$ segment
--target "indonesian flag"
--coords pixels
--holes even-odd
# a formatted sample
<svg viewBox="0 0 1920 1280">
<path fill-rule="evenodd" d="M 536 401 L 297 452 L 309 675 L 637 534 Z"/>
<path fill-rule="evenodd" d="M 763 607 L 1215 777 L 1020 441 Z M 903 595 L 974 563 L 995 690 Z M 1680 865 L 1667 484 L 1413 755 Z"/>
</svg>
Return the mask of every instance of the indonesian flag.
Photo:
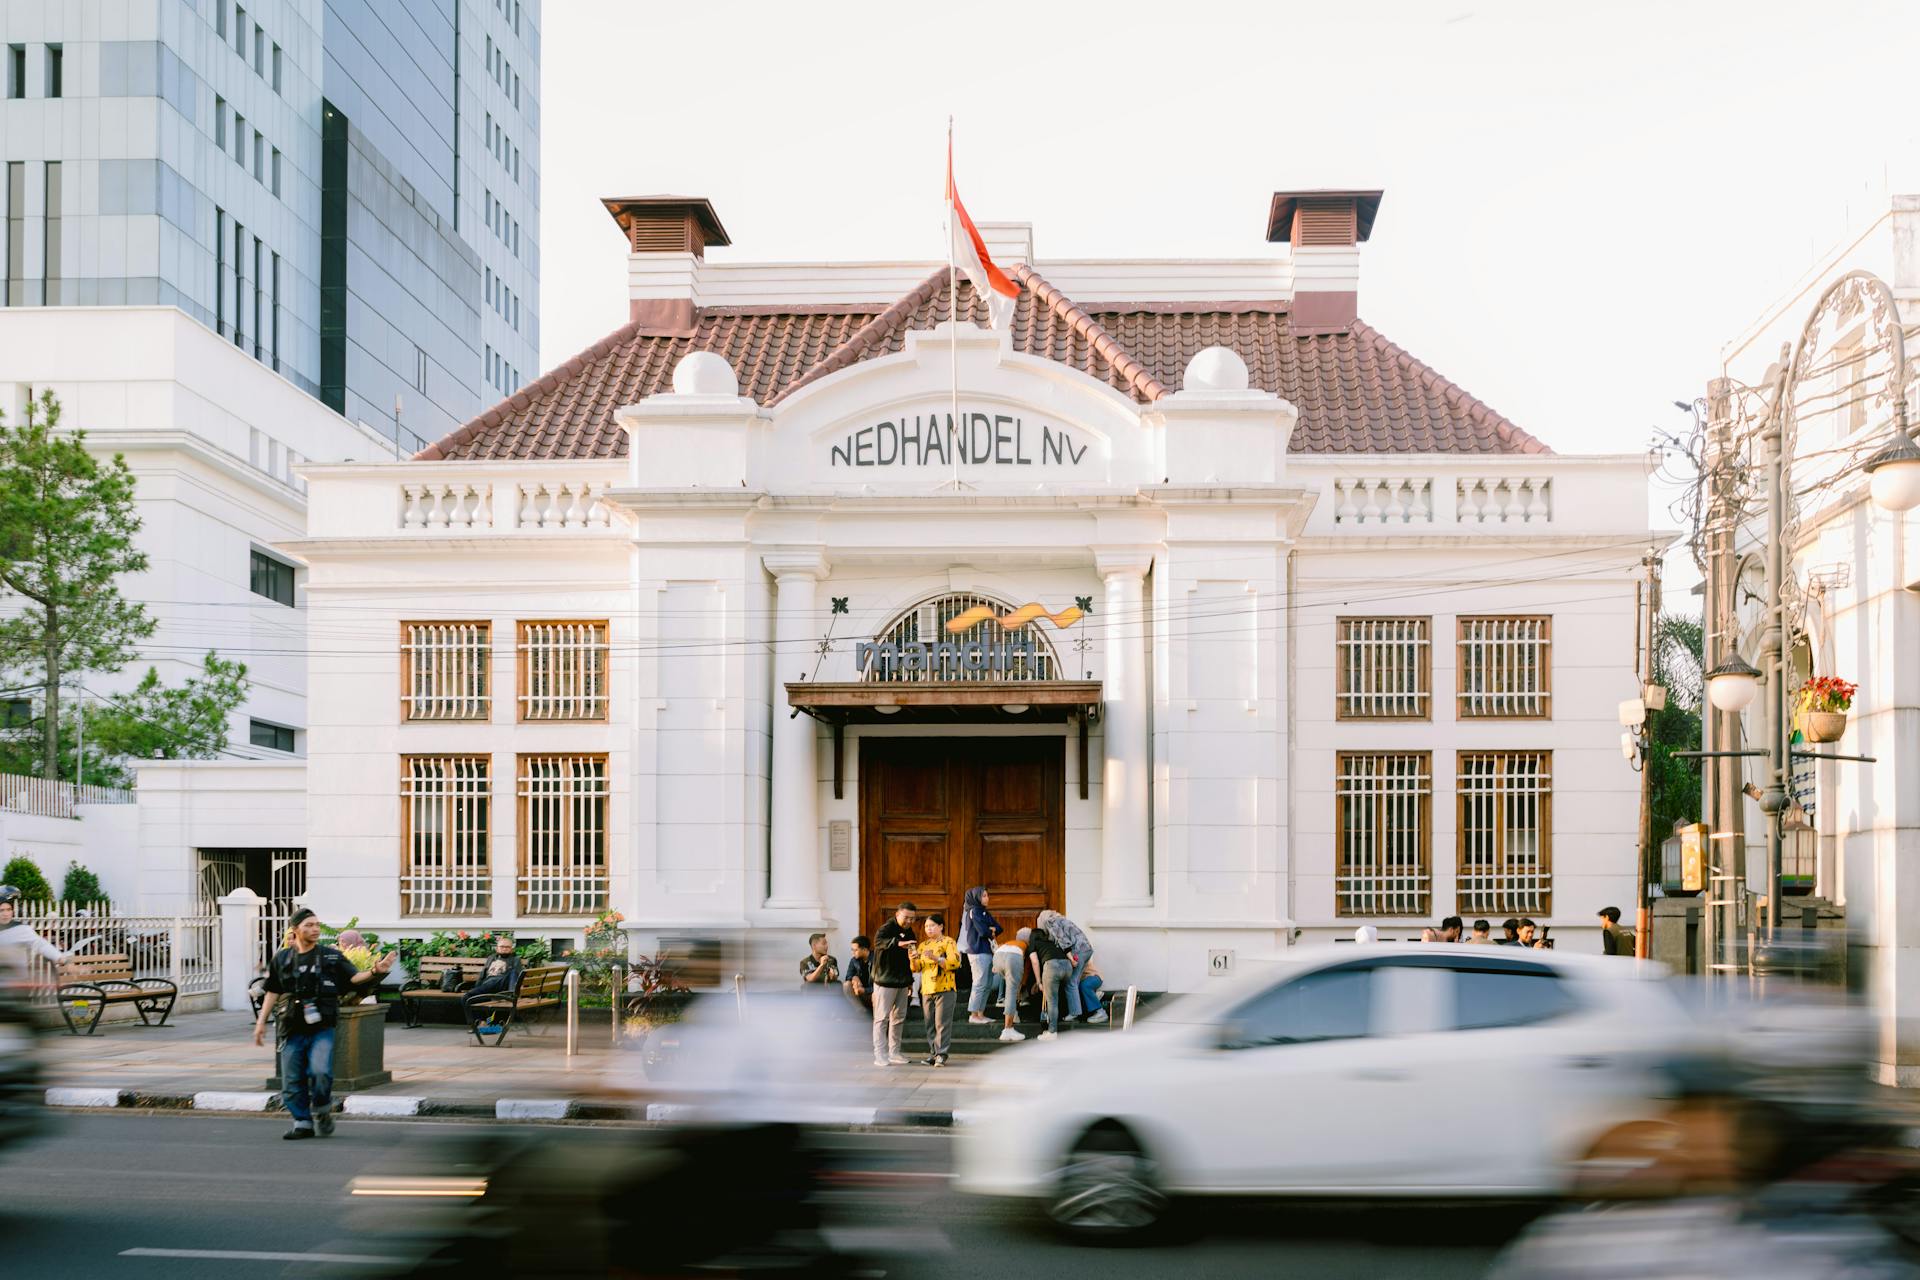
<svg viewBox="0 0 1920 1280">
<path fill-rule="evenodd" d="M 950 262 L 953 267 L 966 275 L 979 295 L 987 302 L 992 326 L 997 329 L 1005 327 L 1019 294 L 1019 287 L 991 259 L 979 232 L 960 199 L 953 177 L 952 139 L 950 133 L 946 190 L 951 213 L 949 221 L 951 233 Z"/>
</svg>

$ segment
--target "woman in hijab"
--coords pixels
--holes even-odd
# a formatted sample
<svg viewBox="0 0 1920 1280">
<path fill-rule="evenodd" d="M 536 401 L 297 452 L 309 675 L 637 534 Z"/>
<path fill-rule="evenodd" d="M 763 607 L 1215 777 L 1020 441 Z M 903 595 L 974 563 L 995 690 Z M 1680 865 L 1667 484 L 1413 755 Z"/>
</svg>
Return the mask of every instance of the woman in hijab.
<svg viewBox="0 0 1920 1280">
<path fill-rule="evenodd" d="M 1093 946 L 1080 927 L 1062 914 L 1048 910 L 1040 914 L 1039 921 L 1057 945 L 1068 954 L 1073 966 L 1066 990 L 1068 1017 L 1100 1024 L 1108 1020 L 1104 1011 L 1085 1009 L 1082 1003 L 1080 985 L 1093 958 Z"/>
<path fill-rule="evenodd" d="M 970 968 L 971 978 L 968 1006 L 969 1024 L 987 1024 L 990 1020 L 984 1012 L 989 992 L 993 953 L 1000 926 L 989 910 L 989 892 L 983 885 L 967 889 L 964 899 L 959 936 L 959 947 Z"/>
</svg>

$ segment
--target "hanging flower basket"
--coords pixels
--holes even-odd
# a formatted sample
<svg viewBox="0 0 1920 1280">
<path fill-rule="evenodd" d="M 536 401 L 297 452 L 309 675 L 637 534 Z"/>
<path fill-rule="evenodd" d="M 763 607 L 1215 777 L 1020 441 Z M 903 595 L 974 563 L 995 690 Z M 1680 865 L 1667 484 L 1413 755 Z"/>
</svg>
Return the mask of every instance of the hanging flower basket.
<svg viewBox="0 0 1920 1280">
<path fill-rule="evenodd" d="M 1843 712 L 1809 712 L 1804 714 L 1805 735 L 1808 742 L 1817 744 L 1837 742 L 1844 736 L 1849 716 Z"/>
<path fill-rule="evenodd" d="M 1805 738 L 1809 743 L 1830 743 L 1839 741 L 1845 732 L 1851 703 L 1857 691 L 1856 685 L 1836 677 L 1824 676 L 1810 679 L 1800 689 L 1800 718 Z"/>
</svg>

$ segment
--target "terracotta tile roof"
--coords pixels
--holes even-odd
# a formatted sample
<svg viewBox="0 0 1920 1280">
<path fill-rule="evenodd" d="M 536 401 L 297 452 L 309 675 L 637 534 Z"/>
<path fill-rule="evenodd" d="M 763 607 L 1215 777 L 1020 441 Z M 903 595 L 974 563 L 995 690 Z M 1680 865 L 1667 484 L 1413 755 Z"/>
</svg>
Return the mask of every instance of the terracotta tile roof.
<svg viewBox="0 0 1920 1280">
<path fill-rule="evenodd" d="M 1081 307 L 1024 264 L 1011 273 L 1024 285 L 1010 324 L 1015 350 L 1068 364 L 1145 404 L 1179 389 L 1186 363 L 1204 346 L 1230 346 L 1247 362 L 1252 385 L 1289 399 L 1301 412 L 1291 449 L 1311 453 L 1548 453 L 1545 445 L 1359 320 L 1345 333 L 1294 336 L 1283 304 L 1268 302 Z M 673 367 L 689 351 L 714 351 L 734 365 L 742 393 L 765 405 L 862 360 L 903 350 L 906 332 L 930 328 L 950 317 L 948 276 L 943 266 L 890 306 L 747 307 L 702 309 L 690 330 L 667 331 L 630 323 L 416 455 L 417 460 L 612 457 L 626 454 L 626 438 L 612 417 L 617 408 L 670 388 Z M 986 326 L 986 307 L 964 281 L 958 293 L 962 316 Z"/>
</svg>

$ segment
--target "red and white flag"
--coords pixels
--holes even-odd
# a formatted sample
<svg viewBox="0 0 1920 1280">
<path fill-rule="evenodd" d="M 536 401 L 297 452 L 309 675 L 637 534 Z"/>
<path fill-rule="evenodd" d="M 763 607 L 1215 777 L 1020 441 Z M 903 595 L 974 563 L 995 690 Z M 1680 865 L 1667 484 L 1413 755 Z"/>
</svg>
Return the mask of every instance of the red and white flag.
<svg viewBox="0 0 1920 1280">
<path fill-rule="evenodd" d="M 981 236 L 960 198 L 953 177 L 952 137 L 950 132 L 946 192 L 950 208 L 950 265 L 967 276 L 977 293 L 987 302 L 992 325 L 996 330 L 1005 327 L 1019 294 L 1019 286 L 991 260 Z"/>
</svg>

